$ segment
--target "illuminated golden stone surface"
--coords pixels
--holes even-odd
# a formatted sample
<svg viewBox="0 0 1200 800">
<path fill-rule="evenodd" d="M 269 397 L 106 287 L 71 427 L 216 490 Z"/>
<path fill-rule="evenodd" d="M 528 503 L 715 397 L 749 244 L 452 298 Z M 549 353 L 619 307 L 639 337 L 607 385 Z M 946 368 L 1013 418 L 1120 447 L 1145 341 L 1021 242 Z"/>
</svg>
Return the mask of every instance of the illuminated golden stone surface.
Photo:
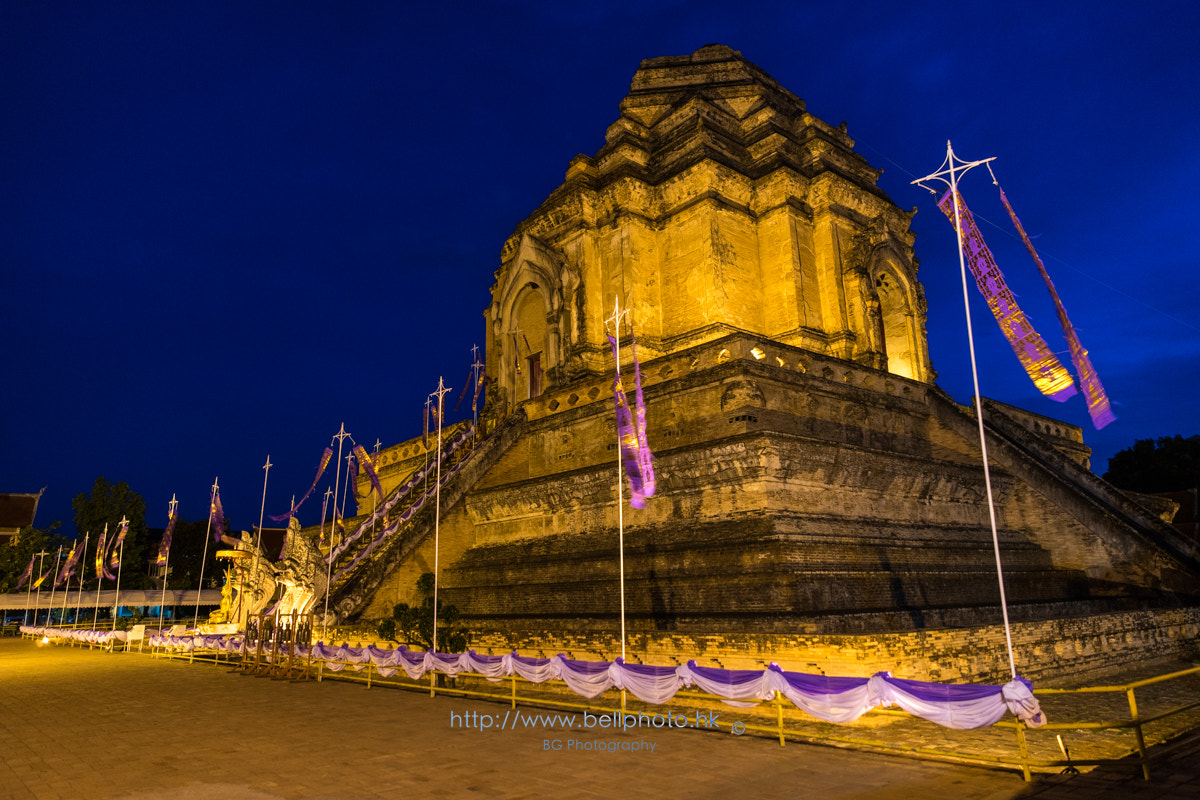
<svg viewBox="0 0 1200 800">
<path fill-rule="evenodd" d="M 854 152 L 845 126 L 832 127 L 808 113 L 802 101 L 728 47 L 710 45 L 689 56 L 644 60 L 599 153 L 572 159 L 564 181 L 503 245 L 487 319 L 488 406 L 482 424 L 495 434 L 443 490 L 438 555 L 441 597 L 460 606 L 480 643 L 552 650 L 566 640 L 609 656 L 618 621 L 616 461 L 611 354 L 603 336 L 615 293 L 632 311 L 645 388 L 649 442 L 656 456 L 658 491 L 643 510 L 624 513 L 626 604 L 631 639 L 668 658 L 758 636 L 778 647 L 780 636 L 855 635 L 996 624 L 1001 616 L 976 421 L 934 384 L 909 220 L 874 184 L 879 173 Z M 1133 613 L 1151 631 L 1159 606 L 1197 604 L 1199 566 L 1176 532 L 1157 515 L 1091 474 L 1080 428 L 992 402 L 985 409 L 1010 612 L 1017 621 Z M 434 565 L 433 512 L 428 506 L 332 593 L 340 619 L 377 620 L 413 597 L 414 582 Z M 423 466 L 426 453 L 419 438 L 380 451 L 378 465 L 388 492 Z M 1163 626 L 1168 644 L 1196 628 L 1195 614 Z M 534 366 L 542 370 L 539 391 L 529 396 Z M 977 653 L 971 675 L 988 674 Z M 753 661 L 753 644 L 734 649 Z M 1102 642 L 1108 628 L 1089 627 Z"/>
</svg>

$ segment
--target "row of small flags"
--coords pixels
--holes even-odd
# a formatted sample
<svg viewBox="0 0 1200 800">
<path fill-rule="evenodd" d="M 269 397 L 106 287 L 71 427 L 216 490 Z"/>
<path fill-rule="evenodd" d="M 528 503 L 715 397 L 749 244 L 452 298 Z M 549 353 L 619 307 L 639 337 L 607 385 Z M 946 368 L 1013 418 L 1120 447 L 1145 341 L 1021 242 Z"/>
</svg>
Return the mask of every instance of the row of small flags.
<svg viewBox="0 0 1200 800">
<path fill-rule="evenodd" d="M 122 547 L 129 530 L 128 520 L 122 519 L 118 532 L 111 540 L 106 542 L 108 530 L 106 525 L 97 547 L 95 564 L 97 576 L 116 581 L 116 575 L 111 572 L 120 566 Z M 83 556 L 77 538 L 73 543 L 65 563 L 58 565 L 61 554 L 61 548 L 50 567 L 31 585 L 30 589 L 38 589 L 52 574 L 56 572 L 52 585 L 56 589 L 76 574 L 77 567 Z M 35 554 L 19 578 L 16 590 L 21 589 L 32 575 L 37 556 Z"/>
</svg>

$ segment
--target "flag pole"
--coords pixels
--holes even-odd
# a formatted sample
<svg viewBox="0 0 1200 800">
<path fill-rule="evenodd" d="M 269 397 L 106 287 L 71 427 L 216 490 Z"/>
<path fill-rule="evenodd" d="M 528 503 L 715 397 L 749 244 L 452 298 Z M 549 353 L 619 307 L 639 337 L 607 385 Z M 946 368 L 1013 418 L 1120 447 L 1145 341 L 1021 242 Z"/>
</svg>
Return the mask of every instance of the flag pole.
<svg viewBox="0 0 1200 800">
<path fill-rule="evenodd" d="M 47 550 L 36 554 L 39 558 L 39 563 L 37 572 L 39 577 L 35 599 L 35 604 L 33 612 L 33 625 L 37 626 L 37 618 L 40 607 L 40 577 L 43 572 L 44 560 L 44 556 L 50 553 Z M 28 603 L 28 595 L 27 597 L 27 605 Z"/>
<path fill-rule="evenodd" d="M 65 627 L 66 611 L 69 595 L 69 586 L 70 576 L 69 574 L 65 576 L 66 583 L 64 587 L 64 600 L 60 615 L 60 626 Z M 73 542 L 73 552 L 78 544 L 77 539 Z"/>
<path fill-rule="evenodd" d="M 214 477 L 214 483 L 211 488 L 210 501 L 210 512 L 206 528 L 205 541 L 200 568 L 200 578 L 196 596 L 193 628 L 198 628 L 198 615 L 201 593 L 203 586 L 204 569 L 207 557 L 208 537 L 211 532 L 213 513 L 215 509 L 214 505 L 219 487 L 219 477 Z"/>
<path fill-rule="evenodd" d="M 328 487 L 324 494 L 323 505 L 320 529 L 320 544 L 325 542 L 324 524 L 328 510 L 330 498 L 333 492 L 332 487 Z M 330 537 L 332 539 L 332 531 Z"/>
<path fill-rule="evenodd" d="M 58 548 L 55 564 L 55 575 L 52 584 L 52 592 L 48 607 L 48 612 L 46 624 L 52 626 L 52 612 L 54 605 L 54 600 L 59 578 L 59 572 L 61 568 L 62 546 Z"/>
<path fill-rule="evenodd" d="M 473 356 L 472 370 L 473 380 L 472 390 L 473 392 L 473 401 L 472 405 L 473 419 L 473 428 L 475 432 L 472 445 L 478 440 L 478 418 L 477 397 L 481 370 L 486 366 L 479 361 L 477 344 L 472 346 Z"/>
<path fill-rule="evenodd" d="M 1010 670 L 1013 678 L 1017 678 L 1003 576 L 994 499 L 990 475 L 976 356 L 970 312 L 960 210 L 958 199 L 958 177 L 973 168 L 994 161 L 994 157 L 971 162 L 966 162 L 956 157 L 948 139 L 946 159 L 939 171 L 912 182 L 933 192 L 932 188 L 924 185 L 924 181 L 937 180 L 949 186 L 954 210 L 954 224 L 957 240 L 959 261 L 974 391 L 975 404 L 990 523 L 992 534 Z"/>
<path fill-rule="evenodd" d="M 373 501 L 372 508 L 372 522 L 371 531 L 373 536 L 375 530 L 375 517 L 377 513 L 377 503 L 378 499 L 382 499 L 377 495 L 380 493 L 372 491 L 372 497 Z M 376 459 L 376 463 L 378 463 L 378 452 L 382 442 L 377 438 L 374 448 L 374 456 Z"/>
<path fill-rule="evenodd" d="M 268 455 L 265 463 L 263 467 L 264 471 L 264 483 L 262 495 L 262 502 L 260 508 L 260 518 L 258 530 L 258 534 L 256 538 L 256 547 L 253 571 L 254 580 L 257 586 L 258 577 L 259 563 L 261 548 L 261 537 L 265 513 L 265 498 L 269 469 L 272 465 Z"/>
<path fill-rule="evenodd" d="M 626 655 L 626 622 L 623 545 L 623 490 L 622 457 L 620 442 L 620 425 L 618 420 L 616 427 L 617 443 L 616 452 L 618 508 L 619 550 L 619 576 L 621 656 L 624 661 Z M 617 375 L 620 369 L 620 353 L 619 340 L 621 319 L 629 312 L 620 310 L 618 297 L 614 295 L 614 313 L 605 323 L 613 323 L 614 339 L 618 342 L 615 351 L 615 366 Z"/>
<path fill-rule="evenodd" d="M 118 554 L 118 573 L 116 585 L 116 591 L 114 599 L 112 630 L 116 631 L 117 618 L 119 614 L 119 600 L 120 582 L 123 566 L 123 555 L 124 539 L 122 539 Z M 120 523 L 123 527 L 128 525 L 128 520 L 123 516 Z"/>
<path fill-rule="evenodd" d="M 333 510 L 335 519 L 332 526 L 329 541 L 329 555 L 332 556 L 334 544 L 334 535 L 336 531 L 337 503 L 337 491 L 340 480 L 340 468 L 344 439 L 350 435 L 344 430 L 344 421 L 340 426 L 339 432 L 332 437 L 337 439 L 339 446 L 338 450 L 337 473 L 335 477 L 333 496 Z M 331 591 L 332 563 L 333 559 L 330 557 L 327 562 L 327 582 L 325 592 L 325 606 L 322 633 L 322 641 L 328 645 L 327 636 L 329 599 Z"/>
<path fill-rule="evenodd" d="M 98 545 L 97 560 L 97 589 L 94 607 L 93 630 L 98 630 L 98 612 L 99 598 L 102 584 L 104 565 L 103 560 L 105 556 L 104 550 L 107 537 L 108 523 L 106 522 L 105 527 Z"/>
<path fill-rule="evenodd" d="M 85 543 L 82 555 L 84 566 L 79 578 L 79 584 L 77 596 L 76 613 L 74 616 L 73 626 L 77 624 L 82 610 L 82 597 L 84 578 L 86 572 L 87 558 L 87 548 L 90 541 L 90 530 L 85 533 Z"/>
<path fill-rule="evenodd" d="M 439 569 L 440 490 L 440 483 L 442 452 L 442 424 L 444 413 L 444 395 L 451 389 L 444 386 L 443 377 L 440 375 L 438 389 L 430 397 L 437 395 L 438 413 L 438 418 L 435 496 L 435 556 L 433 614 L 433 631 L 431 652 L 437 653 L 437 636 Z"/>
<path fill-rule="evenodd" d="M 163 567 L 163 581 L 162 592 L 160 602 L 160 609 L 159 626 L 160 634 L 163 627 L 164 616 L 165 612 L 165 597 L 169 575 L 169 564 L 170 548 L 168 547 L 165 556 L 165 561 Z M 169 529 L 174 519 L 178 503 L 177 502 L 175 492 L 169 504 Z"/>
<path fill-rule="evenodd" d="M 30 600 L 32 592 L 32 584 L 34 580 L 32 573 L 32 568 L 33 560 L 37 558 L 37 554 L 32 554 L 30 563 L 27 568 L 30 572 L 26 582 L 27 590 L 27 597 L 25 610 L 23 620 L 23 624 L 28 625 L 29 621 Z"/>
</svg>

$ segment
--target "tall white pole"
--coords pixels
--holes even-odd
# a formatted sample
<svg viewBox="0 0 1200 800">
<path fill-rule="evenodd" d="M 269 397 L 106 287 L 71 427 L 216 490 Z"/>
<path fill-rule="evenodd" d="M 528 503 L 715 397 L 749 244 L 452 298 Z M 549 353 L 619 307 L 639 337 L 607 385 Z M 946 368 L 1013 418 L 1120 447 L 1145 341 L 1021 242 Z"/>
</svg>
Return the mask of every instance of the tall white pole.
<svg viewBox="0 0 1200 800">
<path fill-rule="evenodd" d="M 200 579 L 196 596 L 193 628 L 198 628 L 198 615 L 201 593 L 203 586 L 204 569 L 207 557 L 208 538 L 211 533 L 212 520 L 217 493 L 219 490 L 219 477 L 214 477 L 214 483 L 211 488 L 210 501 L 210 512 L 206 529 L 202 559 L 200 567 Z"/>
<path fill-rule="evenodd" d="M 328 513 L 330 499 L 333 491 L 332 488 L 328 488 L 324 494 L 322 513 L 320 531 L 320 538 L 321 544 L 325 542 L 324 524 Z M 329 538 L 332 539 L 332 532 Z"/>
<path fill-rule="evenodd" d="M 94 607 L 93 630 L 98 630 L 98 610 L 99 600 L 104 570 L 104 554 L 102 545 L 106 544 L 108 525 L 106 521 L 103 534 L 98 545 L 97 562 L 97 589 Z"/>
<path fill-rule="evenodd" d="M 265 495 L 267 487 L 267 482 L 269 474 L 269 469 L 272 465 L 268 454 L 266 462 L 263 467 L 264 471 L 264 483 L 262 495 L 262 502 L 260 508 L 260 518 L 256 540 L 256 545 L 254 565 L 252 576 L 253 585 L 258 585 L 258 578 L 259 562 L 261 550 L 261 537 L 265 513 Z"/>
<path fill-rule="evenodd" d="M 375 529 L 375 518 L 377 510 L 378 492 L 372 491 L 372 497 L 373 501 L 372 506 L 372 524 L 371 531 L 373 536 Z M 376 464 L 378 464 L 378 453 L 382 442 L 377 438 L 377 440 L 374 446 L 374 457 L 376 460 Z"/>
<path fill-rule="evenodd" d="M 444 414 L 443 397 L 451 389 L 444 386 L 443 377 L 439 376 L 439 388 L 430 396 L 437 395 L 437 419 L 438 424 L 437 437 L 436 473 L 435 488 L 435 558 L 434 581 L 433 616 L 432 652 L 437 653 L 438 590 L 439 586 L 439 551 L 441 463 L 442 457 L 442 422 Z"/>
<path fill-rule="evenodd" d="M 329 539 L 329 554 L 332 555 L 334 544 L 334 535 L 337 525 L 338 501 L 337 492 L 340 481 L 340 465 L 344 440 L 349 434 L 344 430 L 344 421 L 340 427 L 339 432 L 333 436 L 338 440 L 339 447 L 338 452 L 337 471 L 335 476 L 333 500 L 334 521 Z M 329 558 L 327 565 L 327 582 L 325 592 L 325 607 L 323 623 L 322 641 L 328 644 L 326 637 L 327 633 L 329 600 L 331 589 L 332 565 L 333 559 Z"/>
<path fill-rule="evenodd" d="M 347 467 L 347 477 L 343 486 L 342 494 L 341 507 L 339 514 L 344 526 L 345 512 L 345 508 L 348 496 L 351 491 L 349 485 L 352 473 L 351 466 L 355 459 L 353 452 L 346 455 Z M 357 484 L 354 490 L 357 494 Z"/>
<path fill-rule="evenodd" d="M 624 579 L 623 540 L 623 485 L 622 454 L 620 444 L 620 429 L 618 418 L 616 427 L 617 445 L 616 454 L 618 502 L 619 542 L 619 579 L 621 656 L 623 660 L 626 656 L 626 617 Z M 613 336 L 617 343 L 615 350 L 615 368 L 618 375 L 620 368 L 620 325 L 622 317 L 629 311 L 621 311 L 619 307 L 619 298 L 614 297 L 614 313 L 607 322 L 613 322 L 614 332 Z"/>
<path fill-rule="evenodd" d="M 483 369 L 485 365 L 479 361 L 477 344 L 472 346 L 473 356 L 472 371 L 473 383 L 470 389 L 473 394 L 473 402 L 472 406 L 473 416 L 473 428 L 477 428 L 473 437 L 473 447 L 474 441 L 478 440 L 478 429 L 477 431 L 478 419 L 477 400 L 474 395 L 478 392 L 480 373 Z"/>
<path fill-rule="evenodd" d="M 69 587 L 70 577 L 68 574 L 65 579 L 63 605 L 60 614 L 60 626 L 65 626 L 67 604 L 69 597 Z M 73 544 L 73 551 L 77 546 L 77 538 Z"/>
<path fill-rule="evenodd" d="M 975 399 L 976 414 L 990 521 L 1008 655 L 1012 677 L 1016 679 L 1015 659 L 1013 653 L 1011 632 L 1001 560 L 993 492 L 991 484 L 981 397 L 969 301 L 969 296 L 957 186 L 958 176 L 972 168 L 990 162 L 993 158 L 970 162 L 955 163 L 956 157 L 948 139 L 946 169 L 912 182 L 923 186 L 922 181 L 936 179 L 948 184 L 954 209 L 954 223 L 958 246 L 958 254 Z M 943 175 L 949 175 L 948 181 Z"/>
<path fill-rule="evenodd" d="M 62 564 L 62 547 L 61 544 L 56 554 L 55 569 L 55 573 L 52 584 L 52 592 L 48 607 L 47 626 L 52 625 L 52 612 L 54 605 L 54 600 L 60 571 Z"/>
<path fill-rule="evenodd" d="M 79 578 L 79 583 L 76 608 L 76 614 L 74 615 L 73 626 L 77 624 L 82 611 L 82 597 L 84 578 L 88 561 L 87 558 L 87 549 L 90 539 L 90 530 L 85 535 L 85 544 L 82 554 L 82 558 L 84 566 L 81 570 Z"/>
<path fill-rule="evenodd" d="M 169 568 L 170 548 L 168 547 L 166 558 L 163 568 L 163 581 L 162 592 L 160 600 L 160 613 L 159 624 L 160 634 L 163 625 L 165 610 L 165 597 L 169 575 Z M 174 520 L 178 504 L 174 493 L 169 505 L 169 528 Z"/>
<path fill-rule="evenodd" d="M 40 582 L 36 589 L 35 600 L 35 605 L 33 615 L 33 623 L 36 627 L 40 604 Z M 43 573 L 44 560 L 44 556 L 49 554 L 47 550 L 36 554 L 39 558 L 39 564 L 37 572 L 39 579 Z"/>
<path fill-rule="evenodd" d="M 114 601 L 112 630 L 116 630 L 117 617 L 119 616 L 119 601 L 120 581 L 124 562 L 123 553 L 124 541 L 122 541 L 119 549 L 118 558 L 118 573 Z M 122 525 L 127 524 L 127 520 L 123 518 Z"/>
</svg>

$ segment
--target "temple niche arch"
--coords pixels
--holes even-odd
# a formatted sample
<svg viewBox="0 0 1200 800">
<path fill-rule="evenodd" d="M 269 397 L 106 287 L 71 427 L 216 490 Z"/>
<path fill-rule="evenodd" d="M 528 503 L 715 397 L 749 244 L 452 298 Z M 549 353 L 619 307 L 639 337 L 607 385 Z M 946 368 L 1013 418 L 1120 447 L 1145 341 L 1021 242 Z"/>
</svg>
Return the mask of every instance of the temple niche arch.
<svg viewBox="0 0 1200 800">
<path fill-rule="evenodd" d="M 502 268 L 489 311 L 492 334 L 487 355 L 489 374 L 496 376 L 502 396 L 508 403 L 516 404 L 536 397 L 558 382 L 563 362 L 563 330 L 569 327 L 563 298 L 578 282 L 557 252 L 532 236 L 525 235 L 512 259 Z"/>
<path fill-rule="evenodd" d="M 546 339 L 547 327 L 546 322 L 549 306 L 539 285 L 531 282 L 522 289 L 515 306 L 514 323 L 510 332 L 512 340 L 515 398 L 517 402 L 538 397 L 545 388 L 544 368 L 548 365 Z"/>
<path fill-rule="evenodd" d="M 875 293 L 879 301 L 880 333 L 886 357 L 886 370 L 901 377 L 919 380 L 924 379 L 917 339 L 917 332 L 912 291 L 901 270 L 888 258 L 879 258 L 872 271 Z"/>
</svg>

